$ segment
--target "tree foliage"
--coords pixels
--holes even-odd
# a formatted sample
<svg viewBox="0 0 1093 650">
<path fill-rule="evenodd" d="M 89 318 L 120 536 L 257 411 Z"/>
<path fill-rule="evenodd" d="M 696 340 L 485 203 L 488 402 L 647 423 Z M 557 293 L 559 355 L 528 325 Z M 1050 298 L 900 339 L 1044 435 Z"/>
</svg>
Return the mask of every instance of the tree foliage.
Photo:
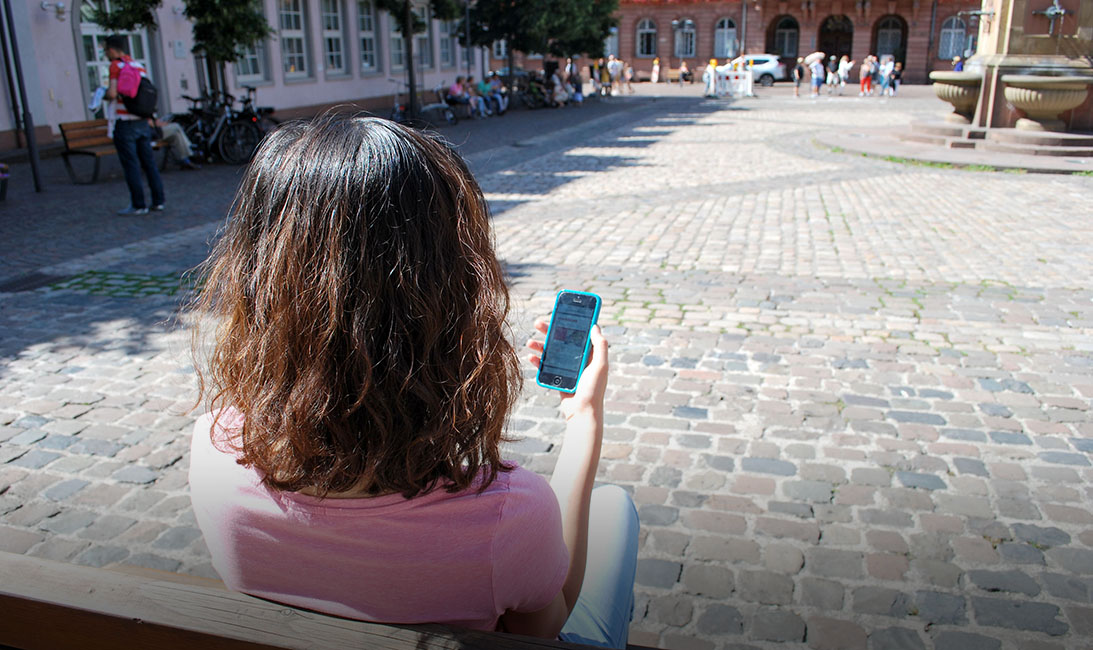
<svg viewBox="0 0 1093 650">
<path fill-rule="evenodd" d="M 184 0 L 185 6 L 184 15 L 193 23 L 194 51 L 203 51 L 210 58 L 223 62 L 234 62 L 240 57 L 242 48 L 255 45 L 271 34 L 272 30 L 263 13 L 259 0 Z"/>
<path fill-rule="evenodd" d="M 194 51 L 203 53 L 211 59 L 222 62 L 231 62 L 238 59 L 242 48 L 253 45 L 270 35 L 272 31 L 262 11 L 260 0 L 183 0 L 184 15 L 193 23 Z M 94 11 L 93 20 L 106 29 L 122 31 L 156 27 L 156 11 L 162 4 L 162 0 L 112 0 L 110 12 L 103 11 L 102 4 Z"/>
<path fill-rule="evenodd" d="M 463 4 L 457 0 L 430 0 L 429 5 L 432 17 L 441 20 L 452 20 L 462 15 Z M 410 0 L 376 0 L 375 4 L 377 8 L 388 12 L 395 19 L 399 33 L 404 33 L 404 27 L 402 18 L 406 13 L 406 7 Z M 426 24 L 415 13 L 411 12 L 412 24 L 410 30 L 412 34 L 426 32 Z"/>
<path fill-rule="evenodd" d="M 618 0 L 477 0 L 471 7 L 471 45 L 487 46 L 504 39 L 509 49 L 529 53 L 548 53 L 558 56 L 575 54 L 602 55 L 603 42 L 617 21 L 613 16 L 618 7 Z"/>
<path fill-rule="evenodd" d="M 95 23 L 108 30 L 129 31 L 141 28 L 154 28 L 156 24 L 155 12 L 162 4 L 162 0 L 113 0 L 110 11 L 104 11 L 105 3 L 98 4 L 92 14 L 92 18 Z"/>
</svg>

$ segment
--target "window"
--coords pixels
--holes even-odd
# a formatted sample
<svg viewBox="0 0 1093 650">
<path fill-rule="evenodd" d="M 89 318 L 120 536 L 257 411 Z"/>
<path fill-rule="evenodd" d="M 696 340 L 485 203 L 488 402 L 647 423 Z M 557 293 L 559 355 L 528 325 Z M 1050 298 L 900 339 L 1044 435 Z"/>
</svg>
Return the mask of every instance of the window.
<svg viewBox="0 0 1093 650">
<path fill-rule="evenodd" d="M 413 10 L 418 19 L 425 23 L 426 27 L 424 34 L 415 35 L 414 45 L 417 64 L 423 68 L 429 68 L 433 67 L 433 50 L 432 45 L 433 27 L 427 6 L 417 6 Z"/>
<path fill-rule="evenodd" d="M 884 17 L 878 24 L 877 29 L 877 41 L 876 52 L 878 56 L 891 55 L 901 58 L 900 56 L 902 37 L 902 26 L 899 18 L 892 16 Z"/>
<path fill-rule="evenodd" d="M 106 36 L 117 33 L 128 37 L 129 53 L 133 59 L 142 64 L 151 78 L 152 72 L 149 60 L 145 32 L 119 32 L 103 28 L 93 22 L 94 10 L 98 8 L 111 10 L 109 0 L 83 0 L 80 6 L 80 26 L 83 51 L 83 62 L 85 66 L 85 76 L 90 90 L 108 85 L 109 69 L 110 62 L 106 58 L 104 53 Z"/>
<path fill-rule="evenodd" d="M 361 72 L 374 72 L 379 69 L 377 52 L 376 19 L 374 3 L 370 0 L 358 0 L 358 22 L 361 65 Z"/>
<path fill-rule="evenodd" d="M 342 8 L 342 0 L 321 0 L 321 14 L 324 57 L 324 65 L 328 74 L 344 74 L 348 71 L 346 63 L 343 13 Z"/>
<path fill-rule="evenodd" d="M 798 53 L 799 27 L 797 21 L 790 17 L 784 17 L 778 23 L 775 30 L 774 50 L 780 57 L 785 58 L 796 57 Z"/>
<path fill-rule="evenodd" d="M 723 18 L 716 24 L 714 38 L 715 46 L 714 57 L 721 59 L 729 59 L 734 58 L 737 54 L 737 32 L 735 22 L 728 18 Z"/>
<path fill-rule="evenodd" d="M 655 23 L 650 19 L 642 19 L 637 26 L 637 36 L 636 40 L 637 46 L 636 57 L 647 58 L 655 57 L 657 53 L 657 33 Z"/>
<path fill-rule="evenodd" d="M 455 21 L 442 21 L 440 24 L 440 63 L 441 67 L 454 67 L 456 64 L 457 24 Z"/>
<path fill-rule="evenodd" d="M 242 84 L 266 81 L 265 67 L 265 44 L 260 42 L 254 45 L 240 48 L 240 58 L 235 65 L 236 81 Z"/>
<path fill-rule="evenodd" d="M 302 0 L 279 0 L 279 16 L 283 71 L 286 79 L 295 79 L 307 77 L 309 73 L 307 57 L 305 18 Z"/>
<path fill-rule="evenodd" d="M 504 60 L 508 55 L 506 41 L 502 39 L 494 42 L 492 48 L 492 58 Z"/>
<path fill-rule="evenodd" d="M 679 58 L 690 58 L 695 56 L 696 48 L 696 32 L 692 21 L 687 21 L 685 25 L 681 19 L 681 27 L 676 31 L 675 46 L 675 56 Z"/>
<path fill-rule="evenodd" d="M 938 58 L 942 59 L 949 60 L 956 56 L 963 56 L 966 44 L 966 26 L 964 22 L 961 18 L 954 16 L 944 21 L 942 25 L 939 42 L 938 54 Z"/>
</svg>

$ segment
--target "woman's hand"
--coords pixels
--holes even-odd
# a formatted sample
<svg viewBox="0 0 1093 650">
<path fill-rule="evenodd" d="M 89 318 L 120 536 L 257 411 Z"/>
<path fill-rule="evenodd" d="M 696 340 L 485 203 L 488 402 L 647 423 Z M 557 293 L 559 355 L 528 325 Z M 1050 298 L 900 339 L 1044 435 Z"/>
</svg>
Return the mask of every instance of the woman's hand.
<svg viewBox="0 0 1093 650">
<path fill-rule="evenodd" d="M 591 347 L 589 362 L 579 378 L 575 392 L 571 394 L 559 391 L 561 395 L 560 406 L 566 421 L 579 414 L 584 414 L 602 417 L 604 401 L 608 377 L 608 343 L 598 325 L 594 325 L 590 333 Z M 526 347 L 533 353 L 527 358 L 537 370 L 540 364 L 544 343 L 540 340 L 533 338 L 526 343 Z M 544 335 L 548 332 L 549 322 L 547 318 L 540 318 L 534 323 L 535 330 Z"/>
</svg>

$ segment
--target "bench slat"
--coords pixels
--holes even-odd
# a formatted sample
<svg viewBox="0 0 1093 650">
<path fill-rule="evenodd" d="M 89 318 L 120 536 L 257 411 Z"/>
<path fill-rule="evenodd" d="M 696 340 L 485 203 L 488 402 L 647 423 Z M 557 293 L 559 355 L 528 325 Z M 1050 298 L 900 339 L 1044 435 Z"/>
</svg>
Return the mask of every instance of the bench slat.
<svg viewBox="0 0 1093 650">
<path fill-rule="evenodd" d="M 59 126 L 62 131 L 69 129 L 76 129 L 96 127 L 101 127 L 105 128 L 107 124 L 107 119 L 94 119 L 96 120 L 81 121 L 62 123 Z"/>
<path fill-rule="evenodd" d="M 106 137 L 106 133 L 98 133 L 100 134 L 85 135 L 85 137 L 79 139 L 71 138 L 63 143 L 71 149 L 86 149 L 90 146 L 101 146 L 105 144 L 114 145 L 114 141 Z"/>
<path fill-rule="evenodd" d="M 122 639 L 126 647 L 146 647 L 164 650 L 199 647 L 208 650 L 250 650 L 274 648 L 377 648 L 389 650 L 537 650 L 587 647 L 556 641 L 433 625 L 380 625 L 319 614 L 212 587 L 178 581 L 65 564 L 7 553 L 0 555 L 0 644 L 28 650 L 76 646 L 89 649 L 114 649 Z"/>
</svg>

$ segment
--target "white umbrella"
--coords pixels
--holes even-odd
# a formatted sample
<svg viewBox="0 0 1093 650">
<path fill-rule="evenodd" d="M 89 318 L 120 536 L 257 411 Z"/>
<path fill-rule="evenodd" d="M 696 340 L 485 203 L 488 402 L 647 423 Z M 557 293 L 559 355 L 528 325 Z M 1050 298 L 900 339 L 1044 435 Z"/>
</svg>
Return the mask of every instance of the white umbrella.
<svg viewBox="0 0 1093 650">
<path fill-rule="evenodd" d="M 822 61 L 825 57 L 825 52 L 817 51 L 810 54 L 803 60 L 806 65 L 810 65 L 817 61 Z"/>
</svg>

